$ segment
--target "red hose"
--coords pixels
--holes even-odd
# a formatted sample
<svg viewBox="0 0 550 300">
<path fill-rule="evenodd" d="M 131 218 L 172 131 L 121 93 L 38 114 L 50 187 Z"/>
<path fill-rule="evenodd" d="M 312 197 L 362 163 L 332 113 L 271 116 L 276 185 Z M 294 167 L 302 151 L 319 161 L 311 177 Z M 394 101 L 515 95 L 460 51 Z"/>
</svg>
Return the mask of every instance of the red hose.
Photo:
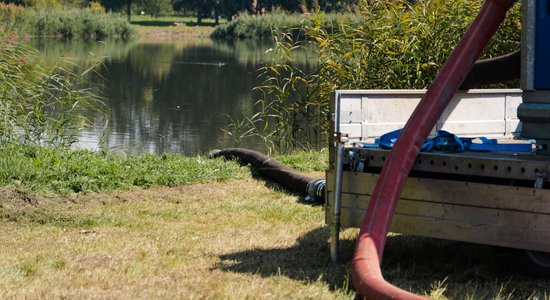
<svg viewBox="0 0 550 300">
<path fill-rule="evenodd" d="M 478 15 L 460 41 L 411 116 L 386 160 L 378 180 L 363 221 L 353 259 L 351 269 L 352 280 L 356 289 L 361 296 L 368 299 L 424 299 L 394 286 L 385 281 L 381 272 L 380 265 L 388 231 L 395 208 L 406 179 L 418 154 L 420 147 L 426 139 L 450 100 L 463 81 L 488 42 L 494 34 L 504 18 L 508 9 L 512 6 L 514 0 L 486 0 Z"/>
</svg>

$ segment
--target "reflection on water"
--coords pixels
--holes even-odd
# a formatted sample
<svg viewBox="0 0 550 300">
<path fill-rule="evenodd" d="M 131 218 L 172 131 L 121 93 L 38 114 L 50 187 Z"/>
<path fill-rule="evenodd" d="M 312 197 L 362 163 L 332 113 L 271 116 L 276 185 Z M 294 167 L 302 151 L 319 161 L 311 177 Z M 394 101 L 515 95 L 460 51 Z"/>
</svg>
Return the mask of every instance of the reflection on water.
<svg viewBox="0 0 550 300">
<path fill-rule="evenodd" d="M 270 45 L 247 42 L 216 42 L 209 39 L 191 39 L 171 43 L 135 42 L 131 43 L 111 42 L 88 43 L 84 42 L 37 41 L 36 46 L 47 60 L 54 61 L 61 57 L 81 63 L 85 60 L 101 60 L 104 66 L 92 80 L 103 87 L 101 92 L 110 111 L 110 124 L 105 146 L 117 152 L 132 154 L 147 152 L 151 153 L 176 152 L 192 155 L 206 152 L 210 149 L 231 146 L 230 139 L 224 136 L 220 128 L 227 124 L 226 115 L 239 116 L 244 112 L 251 112 L 255 99 L 251 88 L 259 83 L 256 70 L 269 58 L 265 52 Z M 95 120 L 95 127 L 83 133 L 79 146 L 97 150 L 104 125 L 103 121 Z M 261 150 L 260 144 L 244 146 Z"/>
</svg>

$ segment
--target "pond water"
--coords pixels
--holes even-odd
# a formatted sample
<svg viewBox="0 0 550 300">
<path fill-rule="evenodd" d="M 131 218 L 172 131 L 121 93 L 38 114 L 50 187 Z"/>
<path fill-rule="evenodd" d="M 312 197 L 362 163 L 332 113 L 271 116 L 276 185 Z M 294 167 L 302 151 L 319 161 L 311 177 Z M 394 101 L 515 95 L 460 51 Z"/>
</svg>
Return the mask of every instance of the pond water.
<svg viewBox="0 0 550 300">
<path fill-rule="evenodd" d="M 94 76 L 91 80 L 95 86 L 101 86 L 98 92 L 104 99 L 110 118 L 103 145 L 113 152 L 129 154 L 175 152 L 191 155 L 207 152 L 212 149 L 234 146 L 231 139 L 220 129 L 229 123 L 227 116 L 239 117 L 244 113 L 252 112 L 257 97 L 252 90 L 259 82 L 257 69 L 272 58 L 266 52 L 272 45 L 256 42 L 225 42 L 208 39 L 188 39 L 175 42 L 133 42 L 127 43 L 112 41 L 89 43 L 78 41 L 67 42 L 47 40 L 35 42 L 35 46 L 47 60 L 53 61 L 63 59 L 70 60 L 77 64 L 100 60 L 103 64 L 96 69 L 100 76 Z M 104 121 L 91 114 L 94 124 L 93 128 L 84 131 L 77 146 L 90 149 L 98 149 L 105 125 Z M 240 146 L 263 150 L 261 143 L 252 141 Z"/>
</svg>

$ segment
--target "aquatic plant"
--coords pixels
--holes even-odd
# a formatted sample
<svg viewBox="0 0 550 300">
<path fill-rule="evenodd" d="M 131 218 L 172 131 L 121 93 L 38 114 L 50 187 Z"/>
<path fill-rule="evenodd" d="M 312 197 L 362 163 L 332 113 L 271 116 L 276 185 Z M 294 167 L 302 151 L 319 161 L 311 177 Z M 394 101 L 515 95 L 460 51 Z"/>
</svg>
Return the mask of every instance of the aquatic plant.
<svg viewBox="0 0 550 300">
<path fill-rule="evenodd" d="M 101 114 L 102 101 L 90 90 L 79 88 L 85 74 L 93 70 L 95 65 L 85 69 L 73 65 L 70 69 L 57 65 L 46 67 L 42 66 L 37 51 L 30 48 L 17 34 L 13 33 L 0 33 L 0 140 L 13 142 L 19 144 L 34 144 L 39 145 L 68 147 L 76 141 L 81 129 L 86 126 L 88 121 L 82 112 L 92 109 Z"/>
</svg>

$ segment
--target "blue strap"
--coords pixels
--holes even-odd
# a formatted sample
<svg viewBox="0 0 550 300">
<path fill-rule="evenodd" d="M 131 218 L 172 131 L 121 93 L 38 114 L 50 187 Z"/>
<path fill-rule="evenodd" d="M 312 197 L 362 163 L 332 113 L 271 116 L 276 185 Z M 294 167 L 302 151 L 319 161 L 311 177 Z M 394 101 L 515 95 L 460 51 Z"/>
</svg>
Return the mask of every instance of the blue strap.
<svg viewBox="0 0 550 300">
<path fill-rule="evenodd" d="M 395 145 L 396 141 L 402 130 L 403 129 L 399 129 L 399 130 L 392 131 L 387 133 L 383 135 L 379 138 L 379 147 L 383 149 L 391 149 Z"/>
<path fill-rule="evenodd" d="M 480 144 L 472 143 L 469 148 L 469 150 L 474 151 L 489 151 L 510 152 L 531 152 L 533 149 L 531 144 Z"/>
<path fill-rule="evenodd" d="M 488 139 L 485 137 L 472 138 L 468 137 L 459 137 L 453 134 L 443 130 L 439 130 L 434 138 L 428 139 L 424 142 L 420 150 L 421 152 L 440 151 L 456 152 L 471 151 L 490 151 L 513 152 L 531 152 L 533 148 L 531 144 L 498 144 L 497 139 Z M 383 135 L 372 143 L 356 142 L 355 145 L 364 148 L 376 148 L 389 149 L 393 148 L 402 129 L 389 132 Z M 481 143 L 474 143 L 475 139 L 481 141 Z"/>
</svg>

